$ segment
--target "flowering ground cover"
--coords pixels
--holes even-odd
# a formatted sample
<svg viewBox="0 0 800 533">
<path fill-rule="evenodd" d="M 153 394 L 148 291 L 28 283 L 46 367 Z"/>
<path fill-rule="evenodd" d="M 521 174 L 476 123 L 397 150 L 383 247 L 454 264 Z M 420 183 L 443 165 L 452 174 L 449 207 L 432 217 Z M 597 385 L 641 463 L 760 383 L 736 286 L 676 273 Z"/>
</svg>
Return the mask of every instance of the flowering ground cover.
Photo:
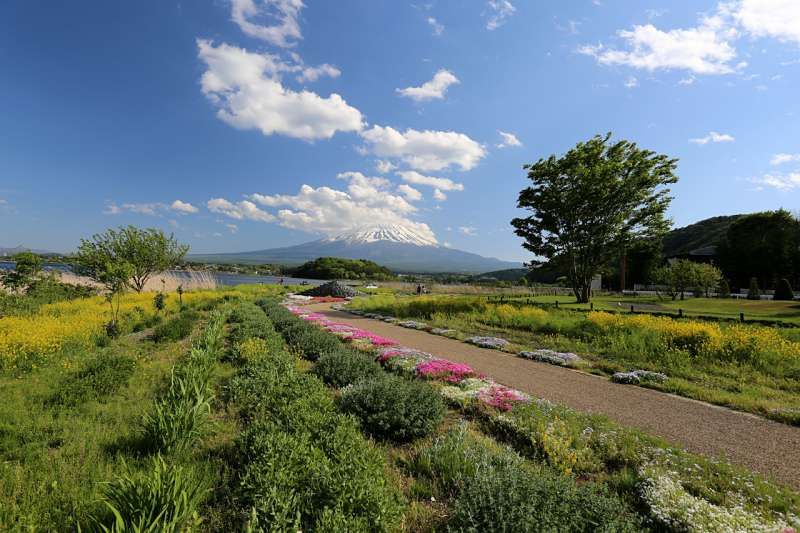
<svg viewBox="0 0 800 533">
<path fill-rule="evenodd" d="M 486 298 L 473 296 L 431 296 L 409 297 L 387 294 L 354 299 L 346 309 L 369 314 L 388 314 L 401 320 L 424 324 L 432 331 L 451 330 L 450 337 L 464 339 L 494 338 L 509 341 L 509 346 L 493 340 L 484 346 L 514 352 L 522 357 L 607 375 L 640 370 L 667 375 L 670 379 L 638 379 L 640 385 L 757 414 L 785 423 L 800 425 L 800 335 L 795 330 L 747 324 L 725 323 L 639 314 L 544 309 L 526 305 L 525 299 L 509 303 L 488 302 Z"/>
</svg>

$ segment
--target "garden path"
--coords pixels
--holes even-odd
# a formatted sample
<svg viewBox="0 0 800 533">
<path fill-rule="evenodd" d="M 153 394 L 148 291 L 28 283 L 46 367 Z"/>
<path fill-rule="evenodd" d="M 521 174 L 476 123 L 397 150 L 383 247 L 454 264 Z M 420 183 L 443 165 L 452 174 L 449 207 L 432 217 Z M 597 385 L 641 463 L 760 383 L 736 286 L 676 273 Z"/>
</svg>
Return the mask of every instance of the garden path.
<svg viewBox="0 0 800 533">
<path fill-rule="evenodd" d="M 793 427 L 749 414 L 641 387 L 612 383 L 606 378 L 521 358 L 495 350 L 481 348 L 443 337 L 333 310 L 329 304 L 314 304 L 308 308 L 325 314 L 331 318 L 398 341 L 401 345 L 421 350 L 457 362 L 466 364 L 503 384 L 552 401 L 562 403 L 581 411 L 602 414 L 621 424 L 638 428 L 693 452 L 713 457 L 724 457 L 733 463 L 748 468 L 796 489 L 800 489 L 800 427 Z"/>
</svg>

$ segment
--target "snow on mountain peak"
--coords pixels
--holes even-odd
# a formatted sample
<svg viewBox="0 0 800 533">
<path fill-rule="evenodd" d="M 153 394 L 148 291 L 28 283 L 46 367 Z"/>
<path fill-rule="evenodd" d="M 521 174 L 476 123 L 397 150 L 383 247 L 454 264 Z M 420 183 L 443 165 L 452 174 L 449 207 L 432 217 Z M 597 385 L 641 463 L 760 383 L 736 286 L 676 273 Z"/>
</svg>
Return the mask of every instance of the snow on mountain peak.
<svg viewBox="0 0 800 533">
<path fill-rule="evenodd" d="M 419 246 L 438 246 L 438 242 L 433 234 L 430 230 L 425 231 L 421 229 L 399 224 L 382 224 L 359 229 L 333 237 L 325 240 L 330 242 L 334 241 L 345 242 L 349 244 L 356 244 L 371 243 L 381 241 L 387 241 L 408 244 Z"/>
</svg>

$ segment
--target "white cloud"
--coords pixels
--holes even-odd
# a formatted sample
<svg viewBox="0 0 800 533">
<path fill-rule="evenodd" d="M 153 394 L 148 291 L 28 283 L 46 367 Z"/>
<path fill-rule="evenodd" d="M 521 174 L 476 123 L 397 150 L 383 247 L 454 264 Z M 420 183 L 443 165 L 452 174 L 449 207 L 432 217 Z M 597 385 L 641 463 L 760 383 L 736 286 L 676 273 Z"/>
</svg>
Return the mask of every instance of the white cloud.
<svg viewBox="0 0 800 533">
<path fill-rule="evenodd" d="M 398 158 L 414 169 L 425 171 L 435 171 L 456 165 L 463 170 L 469 170 L 475 167 L 486 154 L 485 150 L 481 145 L 464 134 L 455 132 L 407 129 L 403 134 L 391 127 L 374 126 L 360 133 L 370 147 L 373 153 L 379 157 Z"/>
<path fill-rule="evenodd" d="M 432 17 L 428 17 L 427 22 L 432 28 L 433 35 L 439 36 L 443 33 L 444 29 L 444 25 L 439 22 L 436 18 Z"/>
<path fill-rule="evenodd" d="M 692 85 L 695 83 L 696 79 L 694 75 L 691 75 L 686 78 L 679 80 L 678 84 L 683 86 L 687 86 Z"/>
<path fill-rule="evenodd" d="M 326 187 L 314 188 L 308 185 L 302 185 L 297 195 L 273 195 L 253 194 L 249 198 L 263 206 L 279 208 L 276 216 L 280 226 L 309 232 L 336 235 L 360 228 L 382 224 L 399 224 L 410 227 L 435 241 L 435 237 L 431 229 L 424 223 L 415 221 L 410 218 L 417 210 L 406 198 L 391 191 L 391 183 L 384 178 L 366 176 L 358 172 L 345 172 L 337 177 L 348 182 L 347 191 Z"/>
<path fill-rule="evenodd" d="M 633 76 L 629 76 L 626 80 L 624 84 L 625 87 L 630 89 L 638 87 L 639 83 L 637 78 Z"/>
<path fill-rule="evenodd" d="M 449 86 L 460 83 L 457 77 L 451 72 L 445 69 L 439 69 L 431 80 L 424 83 L 419 87 L 409 87 L 401 89 L 396 89 L 396 92 L 405 97 L 410 98 L 418 102 L 444 98 L 446 92 Z"/>
<path fill-rule="evenodd" d="M 777 153 L 773 156 L 770 161 L 770 165 L 779 165 L 791 162 L 796 162 L 800 161 L 800 154 Z"/>
<path fill-rule="evenodd" d="M 458 228 L 461 233 L 468 236 L 475 236 L 476 234 L 477 228 L 469 226 L 461 226 Z"/>
<path fill-rule="evenodd" d="M 336 66 L 325 63 L 316 67 L 311 67 L 303 66 L 300 74 L 296 78 L 300 83 L 309 82 L 316 82 L 320 77 L 327 76 L 332 78 L 336 78 L 341 75 L 341 71 Z"/>
<path fill-rule="evenodd" d="M 487 21 L 486 28 L 491 31 L 496 29 L 504 24 L 514 13 L 517 9 L 507 0 L 489 0 L 487 3 L 489 10 L 489 20 Z"/>
<path fill-rule="evenodd" d="M 649 71 L 679 69 L 688 70 L 696 74 L 729 74 L 744 67 L 747 63 L 732 64 L 736 56 L 736 51 L 732 43 L 741 35 L 734 22 L 731 4 L 721 3 L 713 15 L 702 16 L 697 26 L 684 29 L 661 30 L 652 24 L 636 25 L 630 30 L 621 30 L 616 33 L 627 44 L 627 50 L 620 50 L 606 47 L 602 44 L 584 46 L 578 49 L 579 53 L 592 56 L 600 63 L 606 65 L 623 65 Z"/>
<path fill-rule="evenodd" d="M 235 224 L 230 223 L 226 223 L 225 226 L 227 227 L 231 234 L 236 234 L 238 231 L 238 226 Z"/>
<path fill-rule="evenodd" d="M 756 37 L 772 37 L 784 41 L 792 41 L 800 44 L 800 3 L 795 0 L 741 0 L 734 12 L 734 17 L 747 32 Z"/>
<path fill-rule="evenodd" d="M 436 188 L 433 194 L 433 198 L 437 201 L 441 202 L 446 200 L 447 199 L 447 195 L 440 190 L 441 189 Z"/>
<path fill-rule="evenodd" d="M 405 181 L 412 184 L 428 186 L 447 191 L 463 191 L 464 187 L 462 183 L 457 183 L 447 178 L 442 178 L 423 175 L 415 171 L 401 171 L 396 173 Z"/>
<path fill-rule="evenodd" d="M 397 186 L 397 191 L 403 195 L 407 200 L 412 201 L 418 201 L 422 199 L 422 193 L 418 190 L 406 184 L 401 184 Z"/>
<path fill-rule="evenodd" d="M 512 133 L 497 130 L 502 139 L 501 143 L 497 144 L 496 147 L 500 149 L 511 147 L 519 147 L 523 145 L 520 140 Z"/>
<path fill-rule="evenodd" d="M 248 200 L 244 200 L 234 203 L 222 198 L 213 198 L 206 203 L 209 210 L 215 213 L 221 214 L 237 220 L 249 220 L 265 222 L 275 221 L 275 217 L 271 214 L 258 208 L 254 203 Z"/>
<path fill-rule="evenodd" d="M 768 187 L 783 191 L 788 191 L 796 189 L 800 189 L 800 172 L 793 172 L 788 174 L 766 174 L 760 177 L 754 178 L 750 181 L 759 185 L 759 189 L 763 189 L 764 187 Z"/>
<path fill-rule="evenodd" d="M 184 214 L 198 213 L 198 208 L 190 203 L 186 202 L 176 199 L 170 206 L 171 209 L 177 212 Z"/>
<path fill-rule="evenodd" d="M 330 138 L 338 131 L 358 131 L 362 129 L 362 116 L 358 109 L 350 106 L 337 93 L 325 98 L 306 90 L 297 92 L 284 87 L 280 81 L 280 72 L 296 69 L 279 61 L 276 57 L 269 54 L 252 53 L 240 48 L 223 43 L 217 46 L 206 40 L 198 40 L 198 57 L 206 63 L 208 68 L 201 78 L 202 91 L 212 103 L 218 107 L 217 117 L 237 129 L 259 129 L 264 135 L 279 134 L 306 140 Z"/>
<path fill-rule="evenodd" d="M 383 174 L 390 172 L 396 169 L 397 167 L 389 161 L 383 160 L 376 160 L 376 170 Z"/>
<path fill-rule="evenodd" d="M 302 38 L 298 20 L 300 11 L 304 6 L 302 0 L 232 0 L 232 11 L 231 18 L 245 34 L 265 41 L 279 47 L 290 47 L 295 45 L 294 41 Z M 277 24 L 269 25 L 264 25 L 251 22 L 255 18 L 263 18 L 270 19 Z"/>
<path fill-rule="evenodd" d="M 694 144 L 701 145 L 705 145 L 709 143 L 735 142 L 735 138 L 728 134 L 721 134 L 717 132 L 711 131 L 706 136 L 699 138 L 695 138 L 689 139 L 689 142 Z"/>
</svg>

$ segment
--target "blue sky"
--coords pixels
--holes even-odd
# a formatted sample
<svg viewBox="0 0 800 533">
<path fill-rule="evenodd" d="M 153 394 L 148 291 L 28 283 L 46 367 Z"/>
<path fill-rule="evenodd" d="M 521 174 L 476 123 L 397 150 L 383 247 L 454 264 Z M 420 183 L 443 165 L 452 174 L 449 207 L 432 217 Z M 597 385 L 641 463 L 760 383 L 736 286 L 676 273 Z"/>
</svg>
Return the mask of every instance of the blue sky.
<svg viewBox="0 0 800 533">
<path fill-rule="evenodd" d="M 670 215 L 678 227 L 709 216 L 778 208 L 797 209 L 800 186 L 800 4 L 789 0 L 679 1 L 435 1 L 415 3 L 372 0 L 335 2 L 288 0 L 89 2 L 74 3 L 14 0 L 0 4 L 0 246 L 24 245 L 61 251 L 72 250 L 81 238 L 120 224 L 163 227 L 198 252 L 251 250 L 293 244 L 375 223 L 405 223 L 449 246 L 507 259 L 528 259 L 510 228 L 518 191 L 527 184 L 521 165 L 567 149 L 595 134 L 607 132 L 680 159 Z"/>
</svg>

